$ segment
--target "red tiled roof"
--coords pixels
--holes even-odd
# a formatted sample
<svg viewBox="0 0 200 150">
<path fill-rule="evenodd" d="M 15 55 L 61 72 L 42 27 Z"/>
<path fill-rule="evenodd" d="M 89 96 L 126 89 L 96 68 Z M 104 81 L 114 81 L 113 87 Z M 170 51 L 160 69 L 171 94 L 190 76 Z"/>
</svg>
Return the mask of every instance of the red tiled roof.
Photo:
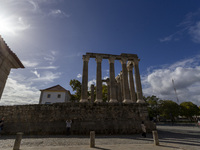
<svg viewBox="0 0 200 150">
<path fill-rule="evenodd" d="M 42 91 L 69 91 L 67 90 L 61 86 L 59 85 L 54 86 L 46 89 L 39 90 Z"/>
</svg>

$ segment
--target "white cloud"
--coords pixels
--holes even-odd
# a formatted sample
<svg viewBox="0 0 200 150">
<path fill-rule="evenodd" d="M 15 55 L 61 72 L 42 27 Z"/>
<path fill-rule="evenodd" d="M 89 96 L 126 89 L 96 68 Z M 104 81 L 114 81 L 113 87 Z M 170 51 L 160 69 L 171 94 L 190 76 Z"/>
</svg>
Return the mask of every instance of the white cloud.
<svg viewBox="0 0 200 150">
<path fill-rule="evenodd" d="M 46 61 L 51 65 L 55 62 L 56 58 L 55 57 L 58 53 L 58 51 L 50 51 L 49 54 L 46 54 L 45 52 L 44 57 L 45 62 Z"/>
<path fill-rule="evenodd" d="M 200 21 L 198 21 L 195 25 L 190 27 L 189 32 L 190 35 L 192 36 L 192 40 L 196 43 L 200 43 Z"/>
<path fill-rule="evenodd" d="M 46 66 L 42 67 L 37 67 L 34 69 L 45 69 L 43 70 L 51 69 L 55 69 L 55 70 L 59 68 L 58 66 Z"/>
<path fill-rule="evenodd" d="M 94 80 L 90 80 L 88 83 L 88 87 L 90 90 L 90 88 L 92 84 L 96 85 L 96 79 L 92 79 Z"/>
<path fill-rule="evenodd" d="M 82 74 L 78 74 L 77 77 L 78 78 L 82 78 Z"/>
<path fill-rule="evenodd" d="M 40 78 L 40 74 L 35 70 L 36 71 L 30 71 L 38 77 L 36 78 Z"/>
<path fill-rule="evenodd" d="M 39 7 L 38 3 L 35 2 L 31 0 L 29 0 L 28 3 L 31 4 L 32 10 L 32 11 L 37 12 L 39 11 Z"/>
<path fill-rule="evenodd" d="M 188 34 L 192 37 L 192 41 L 196 43 L 200 43 L 200 9 L 195 12 L 191 12 L 186 15 L 184 20 L 177 25 L 178 29 L 179 27 L 178 31 L 177 31 L 170 35 L 160 39 L 158 40 L 161 42 L 176 41 L 183 37 L 184 34 Z"/>
<path fill-rule="evenodd" d="M 48 55 L 43 58 L 47 61 L 53 62 L 55 59 L 55 57 L 50 55 Z"/>
<path fill-rule="evenodd" d="M 53 9 L 55 10 L 51 10 L 49 13 L 50 16 L 57 17 L 65 17 L 69 18 L 71 16 L 67 14 L 66 13 L 59 9 Z"/>
<path fill-rule="evenodd" d="M 160 39 L 160 42 L 164 42 L 171 41 L 173 37 L 173 35 L 170 35 L 166 37 Z"/>
<path fill-rule="evenodd" d="M 103 79 L 105 80 L 110 77 L 108 76 L 104 76 Z"/>
<path fill-rule="evenodd" d="M 26 67 L 35 67 L 40 63 L 36 62 L 26 61 L 22 61 L 22 64 Z"/>
<path fill-rule="evenodd" d="M 159 69 L 155 69 L 150 73 L 144 77 L 142 79 L 143 87 L 143 91 L 145 95 L 155 95 L 162 99 L 169 99 L 176 100 L 176 98 L 173 87 L 172 80 L 173 79 L 175 83 L 175 85 L 180 102 L 187 101 L 191 101 L 195 103 L 196 104 L 200 105 L 200 95 L 199 91 L 200 83 L 200 63 L 199 56 L 196 56 L 196 57 L 181 61 L 180 61 L 169 66 L 164 68 Z"/>
<path fill-rule="evenodd" d="M 34 87 L 29 86 L 25 84 L 20 83 L 13 79 L 9 78 L 8 78 L 4 91 L 2 97 L 0 101 L 0 105 L 14 105 L 31 104 L 37 104 L 39 103 L 39 99 L 40 93 L 38 89 Z"/>
<path fill-rule="evenodd" d="M 62 73 L 58 72 L 54 73 L 49 71 L 47 71 L 43 72 L 41 75 L 40 73 L 40 77 L 32 79 L 33 81 L 46 82 L 53 82 L 54 80 L 59 78 L 61 74 Z"/>
</svg>

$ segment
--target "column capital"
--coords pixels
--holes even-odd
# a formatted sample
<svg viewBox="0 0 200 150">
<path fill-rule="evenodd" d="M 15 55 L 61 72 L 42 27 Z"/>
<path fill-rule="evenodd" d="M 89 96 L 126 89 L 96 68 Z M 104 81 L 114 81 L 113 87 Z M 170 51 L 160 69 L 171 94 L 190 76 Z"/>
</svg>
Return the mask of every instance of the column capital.
<svg viewBox="0 0 200 150">
<path fill-rule="evenodd" d="M 102 60 L 102 56 L 96 56 L 95 60 L 96 62 L 100 62 L 101 64 Z"/>
<path fill-rule="evenodd" d="M 117 75 L 115 78 L 118 83 L 120 80 L 120 75 Z"/>
<path fill-rule="evenodd" d="M 88 62 L 90 58 L 91 57 L 87 55 L 83 55 L 82 57 L 83 61 L 87 61 Z"/>
<path fill-rule="evenodd" d="M 120 59 L 121 64 L 126 64 L 128 59 L 129 58 L 123 57 L 121 57 L 121 61 Z"/>
<path fill-rule="evenodd" d="M 114 62 L 116 58 L 117 57 L 112 56 L 110 57 L 109 57 L 108 61 L 109 59 L 109 63 L 114 63 Z"/>
<path fill-rule="evenodd" d="M 134 59 L 133 62 L 134 65 L 138 65 L 140 60 L 141 59 Z"/>
<path fill-rule="evenodd" d="M 128 71 L 132 71 L 133 69 L 133 61 L 128 61 L 127 65 L 127 69 Z"/>
</svg>

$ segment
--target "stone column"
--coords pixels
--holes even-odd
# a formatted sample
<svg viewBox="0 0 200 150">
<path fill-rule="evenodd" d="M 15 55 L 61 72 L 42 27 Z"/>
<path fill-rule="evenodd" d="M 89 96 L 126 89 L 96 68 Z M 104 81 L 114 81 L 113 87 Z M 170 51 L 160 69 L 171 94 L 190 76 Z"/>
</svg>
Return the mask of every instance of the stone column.
<svg viewBox="0 0 200 150">
<path fill-rule="evenodd" d="M 119 74 L 116 78 L 117 84 L 117 90 L 118 88 L 117 93 L 117 98 L 118 102 L 122 102 L 122 98 L 121 89 L 121 81 L 120 76 Z"/>
<path fill-rule="evenodd" d="M 109 58 L 110 72 L 110 101 L 108 101 L 112 103 L 113 102 L 117 102 L 116 96 L 115 83 L 115 72 L 114 65 L 115 57 L 111 57 Z"/>
<path fill-rule="evenodd" d="M 102 74 L 101 67 L 102 57 L 100 56 L 96 56 L 96 60 L 95 58 L 97 65 L 96 80 L 96 98 L 95 102 L 98 103 L 98 102 L 102 102 Z"/>
<path fill-rule="evenodd" d="M 130 91 L 131 100 L 135 103 L 136 103 L 135 87 L 134 85 L 133 72 L 133 62 L 129 61 L 128 60 L 127 68 L 129 77 Z"/>
<path fill-rule="evenodd" d="M 95 102 L 94 101 L 94 84 L 91 84 L 91 103 Z"/>
<path fill-rule="evenodd" d="M 138 67 L 139 61 L 139 59 L 134 59 L 134 64 L 135 78 L 136 82 L 137 96 L 137 103 L 144 103 L 145 101 L 143 99 L 142 89 L 140 76 L 139 69 L 139 65 Z"/>
<path fill-rule="evenodd" d="M 119 83 L 115 82 L 115 86 L 116 98 L 119 103 L 118 90 L 118 84 Z"/>
<path fill-rule="evenodd" d="M 122 57 L 120 61 L 122 65 L 122 69 L 123 79 L 123 90 L 124 96 L 123 103 L 131 103 L 132 102 L 130 98 L 130 94 L 128 82 L 128 76 L 126 64 L 127 60 L 127 58 L 123 57 Z"/>
<path fill-rule="evenodd" d="M 124 98 L 123 87 L 123 75 L 121 70 L 120 74 L 120 78 L 121 92 L 121 102 Z"/>
<path fill-rule="evenodd" d="M 80 102 L 88 102 L 88 92 L 87 94 L 88 88 L 88 68 L 89 56 L 85 55 L 83 55 L 83 66 L 82 81 L 81 94 L 81 98 Z"/>
<path fill-rule="evenodd" d="M 106 84 L 107 82 L 107 102 L 109 102 L 110 98 L 110 80 L 108 78 Z"/>
</svg>

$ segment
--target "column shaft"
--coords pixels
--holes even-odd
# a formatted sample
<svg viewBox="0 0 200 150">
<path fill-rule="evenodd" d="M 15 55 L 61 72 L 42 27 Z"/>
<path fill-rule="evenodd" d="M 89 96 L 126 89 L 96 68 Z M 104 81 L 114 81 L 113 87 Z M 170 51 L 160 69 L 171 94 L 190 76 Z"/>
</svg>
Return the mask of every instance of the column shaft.
<svg viewBox="0 0 200 150">
<path fill-rule="evenodd" d="M 139 60 L 134 59 L 134 63 L 135 77 L 136 82 L 137 96 L 137 103 L 144 103 L 145 101 L 143 99 L 142 89 L 140 76 L 138 62 L 139 64 Z"/>
<path fill-rule="evenodd" d="M 130 94 L 128 82 L 128 76 L 126 64 L 127 60 L 127 58 L 122 57 L 121 60 L 122 67 L 123 81 L 123 88 L 124 98 L 123 102 L 126 103 L 131 103 L 132 102 L 130 98 Z"/>
<path fill-rule="evenodd" d="M 128 70 L 129 78 L 130 92 L 131 99 L 135 104 L 136 102 L 136 100 L 135 89 L 133 75 L 133 63 L 129 61 L 128 64 L 127 68 Z"/>
<path fill-rule="evenodd" d="M 111 57 L 109 58 L 110 72 L 110 101 L 108 102 L 117 102 L 116 97 L 115 82 L 115 74 L 114 65 L 115 57 Z"/>
<path fill-rule="evenodd" d="M 82 81 L 81 94 L 81 98 L 80 102 L 88 102 L 88 92 L 87 94 L 88 88 L 88 68 L 89 56 L 85 55 L 83 55 L 83 68 Z"/>
<path fill-rule="evenodd" d="M 107 100 L 109 103 L 110 97 L 110 83 L 107 83 Z"/>
<path fill-rule="evenodd" d="M 102 74 L 101 67 L 102 57 L 98 56 L 96 58 L 97 65 L 96 80 L 96 98 L 95 102 L 102 102 Z"/>
<path fill-rule="evenodd" d="M 123 75 L 121 71 L 120 74 L 120 78 L 121 92 L 121 100 L 122 102 L 124 98 L 123 85 Z"/>
<path fill-rule="evenodd" d="M 91 88 L 91 103 L 95 102 L 94 101 L 94 85 L 92 83 Z"/>
</svg>

